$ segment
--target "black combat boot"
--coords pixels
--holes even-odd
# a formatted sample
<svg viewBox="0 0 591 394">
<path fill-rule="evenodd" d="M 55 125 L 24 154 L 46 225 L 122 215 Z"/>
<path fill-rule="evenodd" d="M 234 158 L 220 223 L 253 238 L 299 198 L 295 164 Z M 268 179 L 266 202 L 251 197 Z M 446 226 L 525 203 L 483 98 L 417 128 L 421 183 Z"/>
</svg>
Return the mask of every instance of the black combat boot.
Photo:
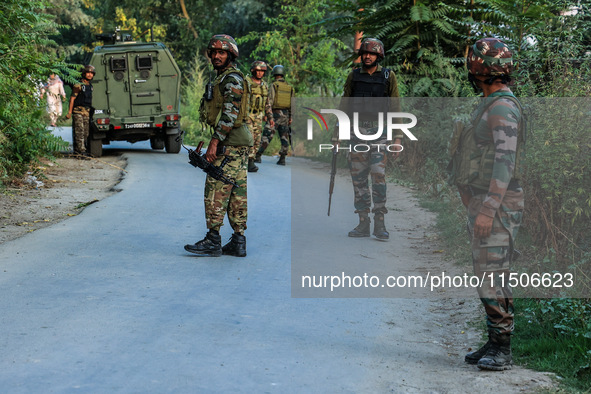
<svg viewBox="0 0 591 394">
<path fill-rule="evenodd" d="M 370 220 L 367 213 L 362 214 L 361 212 L 359 215 L 359 222 L 358 226 L 348 233 L 349 238 L 350 237 L 369 237 L 370 235 Z"/>
<path fill-rule="evenodd" d="M 261 157 L 262 153 L 256 153 L 254 161 L 256 163 L 260 163 L 262 162 Z"/>
<path fill-rule="evenodd" d="M 230 240 L 227 244 L 223 246 L 222 250 L 224 255 L 229 255 L 239 257 L 246 257 L 246 236 L 234 233 Z"/>
<path fill-rule="evenodd" d="M 498 334 L 491 332 L 489 341 L 490 345 L 484 356 L 477 362 L 477 365 L 480 369 L 497 371 L 508 370 L 512 368 L 512 362 L 511 341 L 510 334 Z"/>
<path fill-rule="evenodd" d="M 467 353 L 465 356 L 465 362 L 469 364 L 477 364 L 480 359 L 486 354 L 489 349 L 491 345 L 490 338 L 482 347 L 477 350 L 473 352 Z"/>
<path fill-rule="evenodd" d="M 279 159 L 277 163 L 276 164 L 285 166 L 286 164 L 285 159 L 285 155 L 283 154 L 281 154 Z"/>
<path fill-rule="evenodd" d="M 248 172 L 256 172 L 258 171 L 258 167 L 253 163 L 255 163 L 254 159 L 249 158 L 248 161 Z"/>
<path fill-rule="evenodd" d="M 385 227 L 384 217 L 384 213 L 376 213 L 374 216 L 374 229 L 373 234 L 377 239 L 385 241 L 389 239 L 389 234 Z"/>
<path fill-rule="evenodd" d="M 206 235 L 204 239 L 198 242 L 193 245 L 185 245 L 184 247 L 186 251 L 193 253 L 201 257 L 218 257 L 222 255 L 221 237 L 218 231 L 210 229 Z"/>
</svg>

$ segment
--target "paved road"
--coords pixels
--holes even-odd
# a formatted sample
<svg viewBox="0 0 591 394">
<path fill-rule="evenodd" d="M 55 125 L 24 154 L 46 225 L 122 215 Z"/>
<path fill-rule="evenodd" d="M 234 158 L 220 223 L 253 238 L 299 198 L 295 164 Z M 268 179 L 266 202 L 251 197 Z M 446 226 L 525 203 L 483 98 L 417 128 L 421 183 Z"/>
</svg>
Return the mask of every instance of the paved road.
<svg viewBox="0 0 591 394">
<path fill-rule="evenodd" d="M 201 239 L 205 232 L 202 198 L 204 174 L 187 164 L 186 156 L 149 151 L 141 144 L 114 146 L 124 150 L 129 162 L 120 193 L 88 207 L 80 215 L 2 245 L 0 252 L 0 385 L 3 391 L 12 393 L 123 392 L 130 393 L 249 392 L 369 392 L 379 384 L 377 358 L 383 356 L 381 340 L 387 303 L 373 300 L 326 300 L 290 298 L 290 167 L 275 166 L 273 158 L 265 157 L 259 173 L 249 176 L 248 257 L 198 258 L 184 252 L 183 245 Z M 224 240 L 229 239 L 232 230 L 226 225 L 221 233 Z"/>
<path fill-rule="evenodd" d="M 200 240 L 205 234 L 202 195 L 205 175 L 188 164 L 186 154 L 173 155 L 149 150 L 149 143 L 115 143 L 109 148 L 125 153 L 129 164 L 118 194 L 87 207 L 80 215 L 2 245 L 0 251 L 0 393 L 358 393 L 461 393 L 490 392 L 521 393 L 552 385 L 547 376 L 520 368 L 504 373 L 481 373 L 476 367 L 463 364 L 463 354 L 480 339 L 481 332 L 467 322 L 478 316 L 476 299 L 457 301 L 445 293 L 437 300 L 397 298 L 292 298 L 292 294 L 303 296 L 328 296 L 325 291 L 292 291 L 292 275 L 302 275 L 315 264 L 317 273 L 330 266 L 331 250 L 341 250 L 341 255 L 357 257 L 338 260 L 349 269 L 375 269 L 393 273 L 454 268 L 425 242 L 433 216 L 420 209 L 406 189 L 389 187 L 391 243 L 383 243 L 370 239 L 348 240 L 345 232 L 356 224 L 350 208 L 351 184 L 346 176 L 338 178 L 331 217 L 326 218 L 326 169 L 289 158 L 287 167 L 276 166 L 274 158 L 264 157 L 258 173 L 249 175 L 248 257 L 199 258 L 185 252 L 182 245 Z M 221 237 L 229 239 L 232 229 L 224 225 Z M 367 296 L 367 293 L 341 293 L 345 297 Z"/>
</svg>

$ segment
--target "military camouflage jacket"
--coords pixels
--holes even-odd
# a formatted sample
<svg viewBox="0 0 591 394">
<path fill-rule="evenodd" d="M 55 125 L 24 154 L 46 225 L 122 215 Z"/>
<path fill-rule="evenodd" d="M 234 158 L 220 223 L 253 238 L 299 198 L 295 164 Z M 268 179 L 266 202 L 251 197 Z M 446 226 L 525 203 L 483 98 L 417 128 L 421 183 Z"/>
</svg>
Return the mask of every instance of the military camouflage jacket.
<svg viewBox="0 0 591 394">
<path fill-rule="evenodd" d="M 495 148 L 494 162 L 492 172 L 492 177 L 487 195 L 480 210 L 482 214 L 493 218 L 496 211 L 500 206 L 514 173 L 518 140 L 519 124 L 521 120 L 521 113 L 517 105 L 509 99 L 501 98 L 492 104 L 484 113 L 479 122 L 475 127 L 474 134 L 477 145 L 481 148 L 492 143 Z M 510 88 L 504 88 L 491 94 L 487 98 L 493 98 L 503 94 L 502 92 L 511 93 Z M 486 105 L 485 99 L 481 105 Z M 480 111 L 477 107 L 475 114 Z"/>
<path fill-rule="evenodd" d="M 229 134 L 234 128 L 234 124 L 237 120 L 240 113 L 241 103 L 244 93 L 244 86 L 245 82 L 240 73 L 233 65 L 229 67 L 237 70 L 225 76 L 221 82 L 219 88 L 223 97 L 222 112 L 219 121 L 214 128 L 213 138 L 223 141 L 227 138 Z M 227 68 L 224 72 L 229 71 Z"/>
</svg>

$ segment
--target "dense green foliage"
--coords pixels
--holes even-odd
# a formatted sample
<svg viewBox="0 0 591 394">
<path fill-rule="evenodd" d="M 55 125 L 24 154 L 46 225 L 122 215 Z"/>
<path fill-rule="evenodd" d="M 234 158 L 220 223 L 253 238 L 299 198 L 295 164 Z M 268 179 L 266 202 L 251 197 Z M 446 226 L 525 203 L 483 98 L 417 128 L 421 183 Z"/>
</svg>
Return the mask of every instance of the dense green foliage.
<svg viewBox="0 0 591 394">
<path fill-rule="evenodd" d="M 326 28 L 318 24 L 327 16 L 328 2 L 324 0 L 305 1 L 301 0 L 290 0 L 281 5 L 281 13 L 276 17 L 267 19 L 271 29 L 264 32 L 253 32 L 239 40 L 240 43 L 255 40 L 258 44 L 251 57 L 258 59 L 263 59 L 269 63 L 271 67 L 278 64 L 283 65 L 287 71 L 286 80 L 293 84 L 299 96 L 328 96 L 341 91 L 346 75 L 345 69 L 336 66 L 345 47 L 340 40 L 328 37 Z"/>
<path fill-rule="evenodd" d="M 41 156 L 47 156 L 61 147 L 60 142 L 47 131 L 40 119 L 45 104 L 39 101 L 39 84 L 47 79 L 50 72 L 59 72 L 63 75 L 67 70 L 67 66 L 45 50 L 53 44 L 47 37 L 55 28 L 49 17 L 38 12 L 49 4 L 45 1 L 6 0 L 0 4 L 0 25 L 4 27 L 0 32 L 0 182 L 4 183 L 21 174 L 28 169 L 29 164 Z"/>
</svg>

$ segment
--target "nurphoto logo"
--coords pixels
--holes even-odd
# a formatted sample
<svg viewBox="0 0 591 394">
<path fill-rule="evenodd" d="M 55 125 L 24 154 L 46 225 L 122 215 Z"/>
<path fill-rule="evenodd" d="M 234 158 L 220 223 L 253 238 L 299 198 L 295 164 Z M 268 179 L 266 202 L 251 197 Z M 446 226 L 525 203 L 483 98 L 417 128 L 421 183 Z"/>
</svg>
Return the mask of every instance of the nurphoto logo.
<svg viewBox="0 0 591 394">
<path fill-rule="evenodd" d="M 322 114 L 334 114 L 337 118 L 337 123 L 338 133 L 337 137 L 339 141 L 348 141 L 352 139 L 351 130 L 356 140 L 361 141 L 374 141 L 383 140 L 384 131 L 386 134 L 386 140 L 392 141 L 393 130 L 401 130 L 412 142 L 418 139 L 408 130 L 417 124 L 417 120 L 416 116 L 410 113 L 396 112 L 377 112 L 377 122 L 378 126 L 360 131 L 359 112 L 353 112 L 353 117 L 352 128 L 349 116 L 343 111 L 335 109 L 321 109 L 318 111 L 308 107 L 303 108 L 310 111 L 312 119 L 307 119 L 307 139 L 312 141 L 314 130 L 314 122 L 319 126 L 320 130 L 328 132 L 328 125 L 325 118 Z M 360 144 L 345 146 L 336 145 L 336 149 L 358 152 L 367 152 L 373 147 L 377 147 L 378 151 L 383 148 L 390 152 L 401 152 L 404 148 L 399 144 L 376 144 L 362 143 Z M 334 144 L 319 144 L 319 151 L 326 150 L 331 150 L 335 148 Z M 410 123 L 397 123 L 404 119 L 410 119 Z"/>
</svg>

